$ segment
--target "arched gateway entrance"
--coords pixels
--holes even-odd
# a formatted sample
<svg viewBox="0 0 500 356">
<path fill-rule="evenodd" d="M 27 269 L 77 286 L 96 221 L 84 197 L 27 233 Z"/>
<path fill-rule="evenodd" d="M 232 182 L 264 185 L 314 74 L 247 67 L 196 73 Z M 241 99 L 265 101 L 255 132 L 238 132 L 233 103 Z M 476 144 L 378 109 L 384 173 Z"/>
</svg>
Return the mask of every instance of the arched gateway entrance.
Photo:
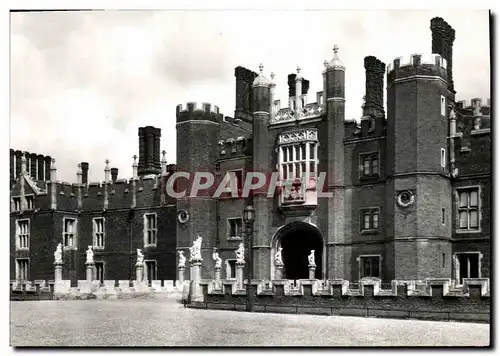
<svg viewBox="0 0 500 356">
<path fill-rule="evenodd" d="M 321 233 L 317 227 L 305 222 L 293 222 L 284 226 L 278 230 L 273 238 L 273 246 L 271 277 L 275 279 L 275 271 L 274 256 L 279 247 L 283 247 L 282 254 L 282 259 L 284 264 L 283 273 L 283 279 L 309 279 L 308 256 L 311 250 L 315 250 L 315 262 L 316 264 L 315 279 L 322 279 L 325 274 L 324 267 L 324 242 Z"/>
</svg>

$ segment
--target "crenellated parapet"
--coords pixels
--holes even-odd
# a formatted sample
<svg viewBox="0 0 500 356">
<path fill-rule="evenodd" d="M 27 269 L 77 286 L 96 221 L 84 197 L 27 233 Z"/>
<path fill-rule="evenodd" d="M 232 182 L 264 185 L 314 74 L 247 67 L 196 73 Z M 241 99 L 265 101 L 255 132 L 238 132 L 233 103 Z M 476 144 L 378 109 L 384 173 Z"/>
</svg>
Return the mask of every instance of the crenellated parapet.
<svg viewBox="0 0 500 356">
<path fill-rule="evenodd" d="M 177 125 L 181 124 L 185 122 L 198 121 L 207 121 L 219 124 L 222 123 L 223 115 L 219 113 L 219 107 L 208 103 L 189 102 L 186 104 L 182 104 L 178 105 L 176 109 Z"/>
<path fill-rule="evenodd" d="M 463 286 L 456 286 L 451 279 L 431 278 L 424 281 L 403 281 L 395 280 L 384 288 L 379 278 L 366 278 L 354 284 L 342 279 L 320 280 L 309 279 L 299 280 L 251 280 L 250 289 L 253 296 L 253 310 L 257 312 L 354 316 L 438 320 L 456 320 L 478 322 L 489 322 L 491 297 L 488 279 L 463 279 Z M 190 307 L 197 308 L 233 310 L 246 310 L 247 289 L 239 287 L 236 280 L 222 280 L 217 283 L 213 280 L 202 280 L 198 283 L 202 286 L 203 300 L 191 304 Z"/>
<path fill-rule="evenodd" d="M 387 80 L 388 86 L 398 81 L 418 76 L 427 77 L 439 77 L 445 82 L 447 82 L 447 61 L 441 55 L 437 54 L 424 55 L 420 54 L 412 54 L 411 56 L 399 57 L 387 66 Z"/>
<path fill-rule="evenodd" d="M 489 116 L 491 111 L 491 98 L 484 99 L 475 97 L 477 98 L 472 98 L 468 100 L 462 100 L 456 101 L 455 106 L 456 104 L 456 109 L 460 111 L 463 115 L 480 116 Z"/>
</svg>

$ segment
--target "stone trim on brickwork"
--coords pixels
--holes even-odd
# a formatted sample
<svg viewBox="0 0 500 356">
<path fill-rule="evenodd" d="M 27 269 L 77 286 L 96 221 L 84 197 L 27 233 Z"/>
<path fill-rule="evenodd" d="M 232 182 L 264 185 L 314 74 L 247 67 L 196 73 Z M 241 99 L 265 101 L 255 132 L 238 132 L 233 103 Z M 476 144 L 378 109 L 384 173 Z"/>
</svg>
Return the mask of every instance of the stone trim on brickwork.
<svg viewBox="0 0 500 356">
<path fill-rule="evenodd" d="M 177 121 L 176 126 L 179 126 L 186 123 L 196 123 L 209 124 L 213 124 L 218 126 L 221 125 L 217 122 L 215 122 L 208 120 L 185 120 L 187 121 L 178 122 Z"/>
<path fill-rule="evenodd" d="M 388 83 L 387 87 L 389 88 L 396 84 L 402 83 L 410 81 L 413 81 L 417 79 L 428 80 L 436 80 L 441 82 L 445 85 L 447 85 L 446 81 L 442 79 L 442 78 L 438 76 L 418 75 L 413 75 L 415 76 L 411 76 L 398 79 Z"/>
</svg>

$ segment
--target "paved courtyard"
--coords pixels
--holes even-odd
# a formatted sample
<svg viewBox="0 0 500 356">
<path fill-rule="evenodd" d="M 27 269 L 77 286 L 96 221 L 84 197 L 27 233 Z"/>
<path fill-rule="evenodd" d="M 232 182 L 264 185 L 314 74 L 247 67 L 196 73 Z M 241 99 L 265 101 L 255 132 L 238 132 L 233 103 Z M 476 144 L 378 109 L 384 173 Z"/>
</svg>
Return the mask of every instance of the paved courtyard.
<svg viewBox="0 0 500 356">
<path fill-rule="evenodd" d="M 130 299 L 132 300 L 41 301 L 11 302 L 11 346 L 488 346 L 490 324 L 482 324 L 363 318 L 351 317 L 271 314 L 207 310 L 186 309 L 171 299 Z"/>
</svg>

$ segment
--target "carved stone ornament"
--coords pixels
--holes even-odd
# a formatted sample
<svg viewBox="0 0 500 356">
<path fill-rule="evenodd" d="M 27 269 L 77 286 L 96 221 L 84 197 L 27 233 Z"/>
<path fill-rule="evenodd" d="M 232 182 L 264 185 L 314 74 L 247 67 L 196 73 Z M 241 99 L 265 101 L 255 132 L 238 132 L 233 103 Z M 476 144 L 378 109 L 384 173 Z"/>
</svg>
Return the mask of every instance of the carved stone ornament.
<svg viewBox="0 0 500 356">
<path fill-rule="evenodd" d="M 404 208 L 408 207 L 414 203 L 415 197 L 413 193 L 410 191 L 406 190 L 401 192 L 400 192 L 397 197 L 397 202 L 399 206 Z"/>
<path fill-rule="evenodd" d="M 297 142 L 308 141 L 318 141 L 318 134 L 317 130 L 307 129 L 303 129 L 301 130 L 297 130 L 283 133 L 279 135 L 279 144 L 293 143 Z"/>
<path fill-rule="evenodd" d="M 187 211 L 185 210 L 180 210 L 177 215 L 177 216 L 179 223 L 184 224 L 189 221 L 189 215 Z"/>
</svg>

